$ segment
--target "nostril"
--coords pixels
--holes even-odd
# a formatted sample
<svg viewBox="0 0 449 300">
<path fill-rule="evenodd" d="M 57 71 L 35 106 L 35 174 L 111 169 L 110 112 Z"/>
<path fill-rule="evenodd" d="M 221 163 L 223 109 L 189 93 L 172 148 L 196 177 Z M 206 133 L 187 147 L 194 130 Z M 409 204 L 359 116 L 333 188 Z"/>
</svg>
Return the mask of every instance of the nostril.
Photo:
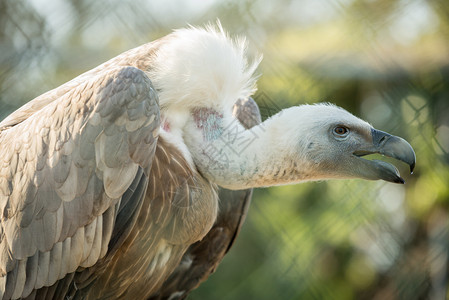
<svg viewBox="0 0 449 300">
<path fill-rule="evenodd" d="M 385 132 L 372 128 L 371 131 L 373 144 L 377 147 L 384 143 L 388 141 L 388 140 L 391 135 Z"/>
</svg>

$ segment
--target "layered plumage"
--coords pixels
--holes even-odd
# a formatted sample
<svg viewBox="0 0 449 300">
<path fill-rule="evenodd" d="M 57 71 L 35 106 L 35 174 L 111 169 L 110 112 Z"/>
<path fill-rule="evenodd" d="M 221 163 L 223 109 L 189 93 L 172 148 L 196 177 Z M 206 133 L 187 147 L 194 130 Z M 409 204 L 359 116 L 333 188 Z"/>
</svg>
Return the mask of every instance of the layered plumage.
<svg viewBox="0 0 449 300">
<path fill-rule="evenodd" d="M 244 40 L 232 41 L 220 27 L 203 29 L 191 28 L 179 30 L 159 40 L 128 51 L 61 86 L 32 100 L 0 123 L 0 205 L 1 213 L 0 252 L 0 294 L 2 299 L 132 299 L 184 297 L 213 271 L 232 243 L 244 219 L 250 198 L 250 191 L 224 192 L 220 211 L 217 185 L 237 190 L 255 187 L 331 178 L 349 178 L 382 179 L 395 182 L 402 181 L 395 167 L 382 161 L 367 161 L 360 156 L 374 152 L 382 153 L 414 165 L 415 157 L 410 145 L 401 139 L 373 129 L 369 124 L 334 106 L 322 105 L 295 107 L 284 111 L 261 124 L 257 107 L 249 97 L 255 92 L 255 69 L 261 59 L 247 60 Z"/>
</svg>

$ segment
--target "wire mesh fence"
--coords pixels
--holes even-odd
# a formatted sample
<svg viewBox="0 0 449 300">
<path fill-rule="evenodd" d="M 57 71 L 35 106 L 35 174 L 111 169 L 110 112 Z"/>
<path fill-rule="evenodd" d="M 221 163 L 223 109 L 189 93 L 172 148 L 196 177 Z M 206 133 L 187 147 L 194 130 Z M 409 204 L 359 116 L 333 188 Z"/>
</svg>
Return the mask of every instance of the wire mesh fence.
<svg viewBox="0 0 449 300">
<path fill-rule="evenodd" d="M 139 1 L 1 0 L 0 5 L 0 120 L 31 99 L 59 85 L 128 49 L 161 37 L 175 28 L 214 22 L 218 17 L 231 34 L 247 36 L 252 53 L 260 52 L 264 54 L 256 98 L 264 120 L 287 106 L 324 101 L 334 103 L 370 122 L 377 128 L 406 138 L 416 150 L 417 164 L 415 174 L 406 177 L 407 185 L 401 186 L 380 182 L 367 182 L 358 180 L 322 182 L 257 190 L 245 225 L 234 247 L 213 276 L 191 295 L 189 299 L 446 299 L 449 269 L 449 213 L 449 5 L 444 1 L 343 0 L 339 1 L 284 1 L 271 2 L 260 0 L 234 1 Z M 399 166 L 402 174 L 407 173 L 407 168 Z"/>
</svg>

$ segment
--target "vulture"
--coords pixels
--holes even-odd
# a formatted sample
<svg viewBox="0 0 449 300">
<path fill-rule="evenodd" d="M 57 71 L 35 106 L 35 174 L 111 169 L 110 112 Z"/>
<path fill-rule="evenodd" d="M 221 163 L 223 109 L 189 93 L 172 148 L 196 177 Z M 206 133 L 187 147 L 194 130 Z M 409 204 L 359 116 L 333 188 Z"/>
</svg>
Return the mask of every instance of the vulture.
<svg viewBox="0 0 449 300">
<path fill-rule="evenodd" d="M 330 179 L 356 178 L 404 183 L 396 167 L 384 161 L 366 159 L 365 155 L 378 153 L 407 163 L 412 171 L 415 164 L 415 154 L 410 144 L 403 139 L 378 130 L 345 110 L 329 103 L 290 107 L 261 122 L 257 106 L 251 97 L 256 91 L 256 69 L 261 60 L 260 55 L 250 59 L 244 38 L 231 38 L 219 25 L 201 28 L 191 27 L 174 31 L 167 36 L 124 53 L 25 104 L 0 122 L 0 299 L 183 299 L 212 273 L 235 239 L 247 212 L 252 188 Z"/>
</svg>

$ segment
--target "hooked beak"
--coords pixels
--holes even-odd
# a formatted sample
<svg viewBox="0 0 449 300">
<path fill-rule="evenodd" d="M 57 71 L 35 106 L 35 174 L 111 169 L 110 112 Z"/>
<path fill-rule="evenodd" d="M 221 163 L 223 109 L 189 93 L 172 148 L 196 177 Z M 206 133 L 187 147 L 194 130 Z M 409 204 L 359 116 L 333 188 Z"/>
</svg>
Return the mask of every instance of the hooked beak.
<svg viewBox="0 0 449 300">
<path fill-rule="evenodd" d="M 412 173 L 415 166 L 416 158 L 414 150 L 408 142 L 401 138 L 375 129 L 371 129 L 372 141 L 372 146 L 365 150 L 359 150 L 352 153 L 358 158 L 362 159 L 366 167 L 365 178 L 370 179 L 382 179 L 386 181 L 397 183 L 405 183 L 404 179 L 401 177 L 397 168 L 391 164 L 380 160 L 366 160 L 360 157 L 370 154 L 378 153 L 401 161 L 407 163 L 410 167 L 410 172 Z"/>
</svg>

